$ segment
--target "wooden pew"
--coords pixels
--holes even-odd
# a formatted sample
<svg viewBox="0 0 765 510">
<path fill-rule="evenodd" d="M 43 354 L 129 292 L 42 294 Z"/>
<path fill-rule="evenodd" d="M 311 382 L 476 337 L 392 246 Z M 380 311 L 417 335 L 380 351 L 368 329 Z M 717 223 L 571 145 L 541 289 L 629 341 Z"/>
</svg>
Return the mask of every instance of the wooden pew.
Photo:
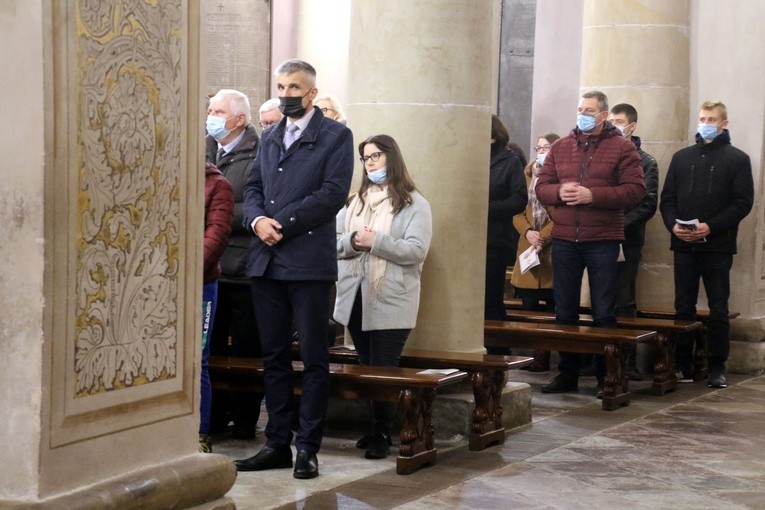
<svg viewBox="0 0 765 510">
<path fill-rule="evenodd" d="M 696 313 L 696 321 L 701 322 L 703 327 L 697 330 L 696 329 L 695 344 L 693 355 L 694 361 L 694 370 L 693 377 L 694 381 L 698 381 L 705 380 L 708 375 L 706 346 L 707 348 L 707 333 L 710 316 L 710 311 L 706 309 L 698 309 Z M 673 320 L 677 320 L 675 310 L 667 308 L 658 308 L 656 309 L 640 309 L 636 312 L 638 318 L 656 319 Z M 518 299 L 504 299 L 506 310 L 522 310 L 522 302 Z M 730 321 L 736 318 L 741 314 L 738 312 L 730 312 L 728 316 Z M 588 315 L 591 311 L 589 307 L 580 307 L 580 312 Z"/>
<path fill-rule="evenodd" d="M 463 353 L 443 351 L 408 349 L 401 355 L 400 367 L 417 368 L 430 368 L 441 369 L 454 368 L 467 373 L 473 390 L 475 406 L 472 416 L 471 431 L 469 435 L 469 450 L 480 451 L 491 445 L 505 443 L 505 430 L 502 424 L 501 394 L 506 382 L 506 370 L 522 368 L 532 363 L 533 357 L 495 355 L 479 353 Z M 330 361 L 337 363 L 359 363 L 356 351 L 345 346 L 337 346 L 330 349 Z"/>
<path fill-rule="evenodd" d="M 566 326 L 551 324 L 542 324 L 505 321 L 485 321 L 484 340 L 487 347 L 544 349 L 551 350 L 605 355 L 607 372 L 604 384 L 604 394 L 602 405 L 603 410 L 611 411 L 622 405 L 629 405 L 631 398 L 628 387 L 627 364 L 627 349 L 629 345 L 639 342 L 656 342 L 657 332 L 614 328 L 599 328 L 584 326 Z"/>
<path fill-rule="evenodd" d="M 433 374 L 410 368 L 388 367 L 373 367 L 350 364 L 330 364 L 331 390 L 332 395 L 347 399 L 384 400 L 399 402 L 403 415 L 404 422 L 400 435 L 400 447 L 395 469 L 398 474 L 409 474 L 427 465 L 435 463 L 437 454 L 434 441 L 434 428 L 431 415 L 436 389 L 461 382 L 468 376 L 464 371 L 457 371 L 447 374 Z M 263 392 L 264 388 L 262 359 L 210 356 L 209 368 L 213 388 L 221 390 Z M 303 364 L 297 361 L 293 363 L 295 391 L 300 394 Z"/>
<path fill-rule="evenodd" d="M 708 326 L 710 319 L 710 310 L 697 310 L 696 316 L 696 320 L 702 323 L 703 327 L 697 331 L 695 345 L 693 353 L 694 365 L 693 377 L 694 381 L 700 381 L 704 380 L 708 377 L 707 354 L 707 336 Z M 653 309 L 649 310 L 637 310 L 638 317 L 652 319 L 676 319 L 676 314 L 674 309 Z M 730 312 L 728 316 L 729 321 L 736 318 L 741 314 L 738 312 Z"/>
<path fill-rule="evenodd" d="M 675 351 L 679 335 L 698 332 L 703 328 L 702 322 L 680 321 L 665 319 L 617 317 L 617 327 L 626 329 L 641 330 L 656 330 L 658 335 L 656 344 L 658 348 L 657 358 L 654 367 L 654 380 L 652 386 L 652 392 L 656 395 L 662 395 L 677 388 L 677 381 L 675 367 Z M 543 312 L 519 310 L 507 310 L 508 317 L 513 321 L 550 324 L 555 324 L 555 314 L 551 312 Z M 592 317 L 588 315 L 580 315 L 580 325 L 593 326 Z"/>
</svg>

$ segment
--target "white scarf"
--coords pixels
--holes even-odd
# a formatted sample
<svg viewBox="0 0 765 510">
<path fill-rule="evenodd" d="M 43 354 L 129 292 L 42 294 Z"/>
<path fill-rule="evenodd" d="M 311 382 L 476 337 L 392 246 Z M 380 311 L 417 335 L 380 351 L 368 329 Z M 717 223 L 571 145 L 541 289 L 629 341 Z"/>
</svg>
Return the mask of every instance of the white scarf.
<svg viewBox="0 0 765 510">
<path fill-rule="evenodd" d="M 390 198 L 386 187 L 372 186 L 366 191 L 363 208 L 359 196 L 354 197 L 348 207 L 344 226 L 346 232 L 360 231 L 365 227 L 369 227 L 377 233 L 385 235 L 389 235 L 394 214 Z M 368 259 L 368 271 L 367 278 L 377 294 L 387 268 L 387 260 L 374 255 L 369 252 L 364 252 L 354 263 L 354 276 L 361 273 L 364 261 Z"/>
</svg>

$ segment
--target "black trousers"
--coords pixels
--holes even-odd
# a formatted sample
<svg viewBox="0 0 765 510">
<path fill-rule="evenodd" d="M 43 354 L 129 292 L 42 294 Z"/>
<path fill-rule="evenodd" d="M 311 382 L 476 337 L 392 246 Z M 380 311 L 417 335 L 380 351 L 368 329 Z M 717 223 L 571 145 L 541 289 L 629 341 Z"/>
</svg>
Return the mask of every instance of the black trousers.
<svg viewBox="0 0 765 510">
<path fill-rule="evenodd" d="M 294 391 L 291 346 L 291 329 L 293 325 L 299 336 L 300 354 L 304 367 L 299 413 L 299 425 L 295 442 L 296 449 L 315 453 L 319 451 L 323 436 L 323 427 L 329 392 L 329 359 L 327 339 L 327 329 L 331 282 L 325 281 L 287 281 L 261 277 L 252 279 L 251 285 L 255 314 L 263 352 L 266 407 L 269 418 L 265 431 L 267 447 L 281 449 L 289 446 L 293 437 L 291 429 L 293 413 Z"/>
<path fill-rule="evenodd" d="M 356 297 L 349 321 L 348 329 L 359 357 L 360 364 L 374 366 L 399 366 L 400 357 L 411 329 L 392 329 L 365 331 L 361 330 L 362 317 L 361 295 L 359 291 Z M 395 415 L 396 403 L 384 401 L 372 401 L 370 405 L 371 409 L 371 427 L 372 433 L 379 433 L 388 435 Z"/>
<path fill-rule="evenodd" d="M 696 307 L 700 280 L 703 281 L 710 311 L 710 318 L 707 328 L 708 367 L 710 371 L 724 371 L 729 352 L 729 316 L 728 303 L 730 292 L 730 272 L 733 257 L 732 253 L 674 251 L 675 308 L 678 320 L 696 320 Z M 679 367 L 690 367 L 692 358 L 692 345 L 688 341 L 677 346 L 676 358 Z"/>
</svg>

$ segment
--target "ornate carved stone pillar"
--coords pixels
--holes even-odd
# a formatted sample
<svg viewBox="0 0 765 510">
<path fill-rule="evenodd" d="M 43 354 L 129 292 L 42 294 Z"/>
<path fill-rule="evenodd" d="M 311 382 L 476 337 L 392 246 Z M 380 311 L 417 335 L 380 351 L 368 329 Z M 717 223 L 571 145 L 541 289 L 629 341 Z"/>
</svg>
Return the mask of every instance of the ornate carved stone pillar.
<svg viewBox="0 0 765 510">
<path fill-rule="evenodd" d="M 11 263 L 0 272 L 0 303 L 6 311 L 0 331 L 0 403 L 11 425 L 0 428 L 5 462 L 0 463 L 0 505 L 43 503 L 54 507 L 101 508 L 186 508 L 205 503 L 214 508 L 231 504 L 224 496 L 235 480 L 234 464 L 225 456 L 197 454 L 201 295 L 202 151 L 204 99 L 200 84 L 200 2 L 162 1 L 82 2 L 14 2 L 0 10 L 1 44 L 13 43 L 10 64 L 20 69 L 18 87 L 3 80 L 1 91 L 15 90 L 13 117 L 30 119 L 1 130 L 17 145 L 9 153 L 17 175 L 1 193 L 0 224 L 13 223 L 11 242 L 0 243 L 0 258 Z"/>
<path fill-rule="evenodd" d="M 409 347 L 470 351 L 483 350 L 483 305 L 490 140 L 490 118 L 496 100 L 492 96 L 492 78 L 497 59 L 492 57 L 493 2 L 489 0 L 424 0 L 416 2 L 401 0 L 366 0 L 352 3 L 350 49 L 348 124 L 353 130 L 356 144 L 370 135 L 387 133 L 397 140 L 417 186 L 430 203 L 433 211 L 433 241 L 424 267 L 421 305 L 417 327 L 408 343 Z M 357 164 L 356 186 L 362 168 Z"/>
</svg>

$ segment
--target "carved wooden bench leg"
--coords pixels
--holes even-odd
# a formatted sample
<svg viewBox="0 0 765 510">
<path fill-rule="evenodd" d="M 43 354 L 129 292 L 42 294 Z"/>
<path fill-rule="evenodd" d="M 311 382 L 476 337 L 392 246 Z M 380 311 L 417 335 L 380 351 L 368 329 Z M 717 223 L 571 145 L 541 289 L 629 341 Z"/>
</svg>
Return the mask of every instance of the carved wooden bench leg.
<svg viewBox="0 0 765 510">
<path fill-rule="evenodd" d="M 704 380 L 708 378 L 707 353 L 707 330 L 706 325 L 696 334 L 696 339 L 694 353 L 694 367 L 693 378 L 696 382 Z"/>
<path fill-rule="evenodd" d="M 471 380 L 473 388 L 475 405 L 472 416 L 471 431 L 469 438 L 469 449 L 473 451 L 480 451 L 491 445 L 504 443 L 505 437 L 505 432 L 502 422 L 502 414 L 501 397 L 505 382 L 505 375 L 503 371 L 497 370 L 493 371 L 478 371 L 471 374 Z"/>
<path fill-rule="evenodd" d="M 677 389 L 677 380 L 675 372 L 675 348 L 677 339 L 661 332 L 658 334 L 656 344 L 658 349 L 656 362 L 654 366 L 654 380 L 651 388 L 654 395 L 662 396 L 666 393 Z"/>
<path fill-rule="evenodd" d="M 608 344 L 604 350 L 607 372 L 604 384 L 604 395 L 602 401 L 602 410 L 612 411 L 623 405 L 629 405 L 631 397 L 628 387 L 628 379 L 626 346 L 619 346 L 615 344 Z"/>
<path fill-rule="evenodd" d="M 399 400 L 403 415 L 404 422 L 400 437 L 400 447 L 396 465 L 397 474 L 410 474 L 427 465 L 435 463 L 436 459 L 436 449 L 434 443 L 434 431 L 432 421 L 432 408 L 435 395 L 435 389 L 407 389 L 400 392 Z"/>
</svg>

